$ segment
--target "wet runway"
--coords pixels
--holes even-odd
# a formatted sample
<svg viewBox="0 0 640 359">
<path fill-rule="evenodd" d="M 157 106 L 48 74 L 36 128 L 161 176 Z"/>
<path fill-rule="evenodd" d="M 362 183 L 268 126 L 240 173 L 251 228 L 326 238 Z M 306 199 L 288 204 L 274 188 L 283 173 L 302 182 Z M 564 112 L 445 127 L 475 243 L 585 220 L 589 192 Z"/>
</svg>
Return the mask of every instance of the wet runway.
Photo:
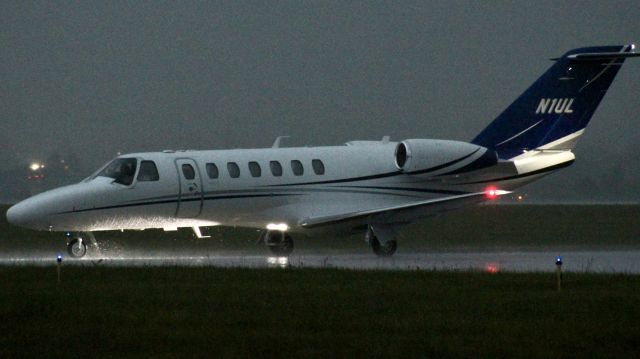
<svg viewBox="0 0 640 359">
<path fill-rule="evenodd" d="M 372 254 L 295 254 L 288 257 L 273 257 L 266 255 L 246 255 L 235 253 L 219 253 L 203 256 L 178 255 L 132 256 L 108 256 L 78 259 L 63 258 L 63 265 L 84 266 L 142 267 L 149 266 L 195 266 L 258 268 L 301 268 L 305 267 L 324 268 L 341 268 L 359 270 L 473 270 L 493 272 L 525 272 L 538 271 L 547 272 L 556 270 L 556 257 L 561 255 L 563 263 L 562 271 L 580 272 L 640 274 L 640 250 L 615 250 L 611 251 L 563 251 L 462 252 L 430 253 L 400 253 L 390 258 L 379 258 Z M 42 266 L 56 266 L 56 253 L 50 256 L 18 257 L 0 257 L 0 265 L 9 266 L 31 265 Z"/>
</svg>

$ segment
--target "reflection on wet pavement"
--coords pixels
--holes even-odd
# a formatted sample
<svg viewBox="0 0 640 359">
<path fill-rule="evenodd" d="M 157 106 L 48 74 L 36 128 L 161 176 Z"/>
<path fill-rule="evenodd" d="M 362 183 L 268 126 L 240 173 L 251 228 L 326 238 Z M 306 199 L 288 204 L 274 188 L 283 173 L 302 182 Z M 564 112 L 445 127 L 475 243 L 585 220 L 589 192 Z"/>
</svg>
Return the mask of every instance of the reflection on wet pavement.
<svg viewBox="0 0 640 359">
<path fill-rule="evenodd" d="M 305 267 L 328 268 L 403 270 L 476 270 L 494 273 L 503 271 L 516 272 L 545 271 L 556 271 L 556 256 L 562 256 L 563 264 L 563 271 L 582 272 L 603 272 L 640 273 L 640 250 L 620 251 L 558 251 L 471 252 L 417 253 L 397 254 L 390 258 L 379 258 L 372 254 L 295 254 L 288 257 L 276 257 L 264 255 L 244 255 L 236 253 L 221 253 L 199 256 L 160 254 L 152 256 L 107 256 L 91 258 L 75 259 L 65 257 L 63 261 L 64 265 L 90 266 L 125 266 L 129 267 L 154 266 L 210 266 L 214 267 L 281 268 L 301 268 Z M 27 257 L 5 256 L 0 258 L 0 265 L 30 265 L 43 266 L 56 265 L 56 253 Z"/>
</svg>

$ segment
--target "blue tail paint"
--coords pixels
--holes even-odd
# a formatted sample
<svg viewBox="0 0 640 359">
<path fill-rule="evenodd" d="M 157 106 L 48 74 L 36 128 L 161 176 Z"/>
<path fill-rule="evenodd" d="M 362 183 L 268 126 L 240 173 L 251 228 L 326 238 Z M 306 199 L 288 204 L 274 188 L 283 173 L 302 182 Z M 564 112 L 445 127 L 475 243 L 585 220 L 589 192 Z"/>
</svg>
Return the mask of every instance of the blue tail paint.
<svg viewBox="0 0 640 359">
<path fill-rule="evenodd" d="M 536 149 L 546 145 L 552 149 L 571 150 L 578 139 L 568 135 L 576 134 L 585 128 L 623 63 L 625 58 L 640 55 L 632 52 L 634 45 L 579 48 L 570 51 L 557 59 L 553 59 L 557 62 L 548 70 L 471 142 L 475 144 L 494 149 L 502 159 L 509 159 L 519 155 L 527 150 Z M 565 137 L 567 141 L 556 141 Z"/>
</svg>

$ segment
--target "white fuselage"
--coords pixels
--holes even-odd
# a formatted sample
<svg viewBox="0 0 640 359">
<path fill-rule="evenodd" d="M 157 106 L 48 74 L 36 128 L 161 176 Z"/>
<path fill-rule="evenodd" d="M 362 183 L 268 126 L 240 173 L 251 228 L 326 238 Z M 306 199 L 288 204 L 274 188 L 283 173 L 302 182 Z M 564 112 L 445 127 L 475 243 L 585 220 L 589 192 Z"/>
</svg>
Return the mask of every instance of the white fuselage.
<svg viewBox="0 0 640 359">
<path fill-rule="evenodd" d="M 109 177 L 98 175 L 100 171 L 82 182 L 43 193 L 22 202 L 11 208 L 8 215 L 11 222 L 35 229 L 61 231 L 89 231 L 158 228 L 170 230 L 182 227 L 225 225 L 264 228 L 271 224 L 285 224 L 290 230 L 297 230 L 305 219 L 333 216 L 462 194 L 482 191 L 492 186 L 510 190 L 550 173 L 539 169 L 552 168 L 560 162 L 545 163 L 528 172 L 519 172 L 512 162 L 500 162 L 468 171 L 460 170 L 479 162 L 486 148 L 450 141 L 420 140 L 431 154 L 416 163 L 419 170 L 408 172 L 398 168 L 395 157 L 398 143 L 390 142 L 358 141 L 343 146 L 321 147 L 245 149 L 201 151 L 170 151 L 122 155 L 120 159 L 135 159 L 137 164 L 131 184 L 122 184 Z M 157 179 L 143 182 L 140 163 L 151 160 L 157 169 Z M 419 214 L 426 216 L 438 211 L 435 205 Z M 217 169 L 217 178 L 209 167 L 212 163 Z M 239 176 L 232 176 L 236 164 L 239 170 Z M 437 151 L 448 146 L 454 150 Z"/>
</svg>

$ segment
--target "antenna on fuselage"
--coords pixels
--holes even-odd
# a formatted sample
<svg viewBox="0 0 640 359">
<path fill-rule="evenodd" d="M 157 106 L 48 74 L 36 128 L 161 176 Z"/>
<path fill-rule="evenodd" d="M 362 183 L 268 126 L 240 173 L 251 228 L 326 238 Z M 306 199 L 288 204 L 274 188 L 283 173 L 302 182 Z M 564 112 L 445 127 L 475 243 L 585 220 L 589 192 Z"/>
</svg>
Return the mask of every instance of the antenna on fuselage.
<svg viewBox="0 0 640 359">
<path fill-rule="evenodd" d="M 280 144 L 282 139 L 284 138 L 288 138 L 291 136 L 278 136 L 275 140 L 272 146 L 272 148 L 280 148 Z"/>
</svg>

